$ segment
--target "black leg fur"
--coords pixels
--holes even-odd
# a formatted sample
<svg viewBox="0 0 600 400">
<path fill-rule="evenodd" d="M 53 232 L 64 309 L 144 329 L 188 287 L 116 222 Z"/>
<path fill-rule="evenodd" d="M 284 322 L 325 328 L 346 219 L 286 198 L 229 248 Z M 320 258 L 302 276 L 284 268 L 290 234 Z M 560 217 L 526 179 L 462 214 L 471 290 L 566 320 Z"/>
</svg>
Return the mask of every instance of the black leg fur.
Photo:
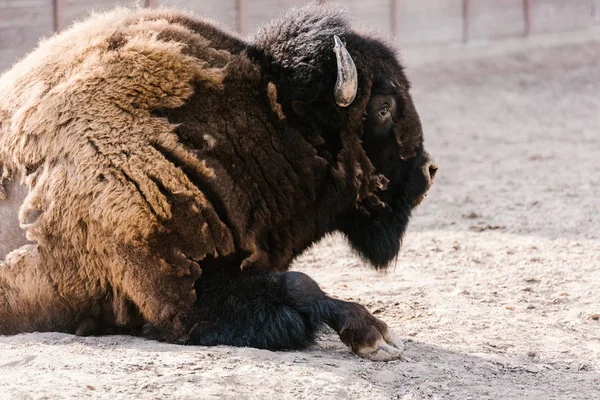
<svg viewBox="0 0 600 400">
<path fill-rule="evenodd" d="M 315 282 L 305 275 L 297 272 L 281 273 L 263 273 L 246 271 L 232 276 L 222 275 L 207 279 L 203 276 L 196 285 L 196 289 L 198 297 L 190 325 L 194 326 L 190 333 L 188 344 L 207 345 L 216 345 L 221 344 L 252 347 L 275 350 L 288 349 L 302 349 L 313 343 L 316 335 L 324 321 L 314 309 L 326 297 Z"/>
<path fill-rule="evenodd" d="M 341 340 L 359 355 L 376 360 L 398 359 L 401 355 L 401 344 L 388 329 L 386 324 L 373 316 L 361 305 L 328 297 L 310 277 L 300 272 L 268 273 L 262 272 L 221 270 L 211 274 L 205 274 L 196 283 L 197 300 L 188 323 L 191 328 L 186 343 L 193 345 L 228 345 L 260 348 L 274 350 L 289 350 L 302 349 L 313 343 L 318 332 L 326 324 L 332 327 L 340 336 Z M 144 336 L 160 339 L 160 332 L 149 326 L 144 329 Z"/>
</svg>

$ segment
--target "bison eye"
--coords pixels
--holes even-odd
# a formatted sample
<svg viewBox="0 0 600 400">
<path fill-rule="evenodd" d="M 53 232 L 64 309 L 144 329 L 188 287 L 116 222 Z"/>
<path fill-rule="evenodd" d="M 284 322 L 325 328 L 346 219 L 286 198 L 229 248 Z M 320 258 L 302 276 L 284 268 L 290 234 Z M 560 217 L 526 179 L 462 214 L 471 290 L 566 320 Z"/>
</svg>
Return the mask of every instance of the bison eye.
<svg viewBox="0 0 600 400">
<path fill-rule="evenodd" d="M 390 106 L 387 104 L 385 104 L 379 109 L 378 114 L 381 119 L 386 119 L 389 117 L 390 113 Z"/>
</svg>

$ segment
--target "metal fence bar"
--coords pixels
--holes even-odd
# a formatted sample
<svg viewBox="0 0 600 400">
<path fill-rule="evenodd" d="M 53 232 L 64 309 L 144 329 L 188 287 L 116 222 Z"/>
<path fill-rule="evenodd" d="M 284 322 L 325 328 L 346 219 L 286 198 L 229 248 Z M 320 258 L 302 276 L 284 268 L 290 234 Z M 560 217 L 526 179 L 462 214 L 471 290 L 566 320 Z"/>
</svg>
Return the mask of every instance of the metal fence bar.
<svg viewBox="0 0 600 400">
<path fill-rule="evenodd" d="M 248 22 L 247 13 L 247 0 L 236 0 L 235 4 L 236 10 L 236 28 L 239 34 L 244 35 L 247 31 L 247 20 Z"/>
<path fill-rule="evenodd" d="M 52 4 L 53 10 L 53 30 L 56 32 L 60 32 L 64 27 L 64 22 L 65 20 L 64 13 L 66 5 L 66 0 L 53 0 Z"/>
<path fill-rule="evenodd" d="M 463 30 L 462 35 L 462 40 L 464 44 L 469 41 L 470 28 L 471 16 L 471 5 L 470 0 L 463 0 L 462 5 Z"/>
<path fill-rule="evenodd" d="M 390 9 L 391 21 L 390 19 L 392 36 L 393 39 L 397 39 L 398 29 L 397 12 L 398 14 L 399 2 L 401 0 L 390 0 Z"/>
<path fill-rule="evenodd" d="M 523 5 L 524 25 L 524 29 L 523 36 L 527 37 L 531 34 L 532 18 L 532 7 L 531 0 L 523 0 Z"/>
</svg>

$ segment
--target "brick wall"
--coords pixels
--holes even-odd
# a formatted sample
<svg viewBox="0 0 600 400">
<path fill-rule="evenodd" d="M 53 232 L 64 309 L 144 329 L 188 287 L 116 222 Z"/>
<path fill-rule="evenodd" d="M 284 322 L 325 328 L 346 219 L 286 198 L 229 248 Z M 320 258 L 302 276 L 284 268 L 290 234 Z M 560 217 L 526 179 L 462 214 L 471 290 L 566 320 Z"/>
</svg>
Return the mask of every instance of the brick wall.
<svg viewBox="0 0 600 400">
<path fill-rule="evenodd" d="M 406 48 L 465 42 L 491 42 L 505 38 L 564 31 L 588 29 L 591 25 L 600 25 L 600 0 L 320 0 L 342 5 L 356 24 L 394 38 L 401 45 Z M 161 4 L 188 9 L 219 21 L 223 25 L 246 34 L 252 33 L 259 25 L 280 14 L 290 7 L 307 2 L 307 0 L 0 0 L 0 70 L 8 67 L 34 47 L 40 37 L 50 35 L 56 30 L 61 30 L 77 19 L 85 18 L 92 9 L 103 10 L 119 5 L 157 6 Z"/>
</svg>

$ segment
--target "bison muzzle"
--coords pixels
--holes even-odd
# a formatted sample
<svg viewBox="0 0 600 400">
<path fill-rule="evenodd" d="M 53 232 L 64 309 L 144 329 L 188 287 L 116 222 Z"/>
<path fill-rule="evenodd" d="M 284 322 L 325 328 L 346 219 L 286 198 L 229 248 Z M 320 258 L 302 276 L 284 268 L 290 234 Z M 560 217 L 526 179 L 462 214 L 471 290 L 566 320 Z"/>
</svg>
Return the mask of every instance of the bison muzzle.
<svg viewBox="0 0 600 400">
<path fill-rule="evenodd" d="M 313 280 L 300 272 L 286 272 L 295 257 L 330 232 L 341 232 L 361 257 L 375 268 L 384 269 L 396 257 L 413 208 L 424 199 L 438 168 L 424 148 L 420 120 L 410 95 L 410 85 L 394 51 L 385 42 L 352 30 L 344 16 L 329 8 L 312 5 L 295 10 L 260 29 L 252 39 L 244 40 L 204 20 L 174 10 L 122 9 L 100 14 L 44 41 L 0 79 L 0 334 L 39 331 L 59 331 L 87 335 L 127 333 L 183 344 L 250 346 L 269 349 L 299 349 L 308 346 L 326 323 L 358 354 L 375 361 L 401 358 L 402 341 L 361 305 L 327 297 Z"/>
</svg>

